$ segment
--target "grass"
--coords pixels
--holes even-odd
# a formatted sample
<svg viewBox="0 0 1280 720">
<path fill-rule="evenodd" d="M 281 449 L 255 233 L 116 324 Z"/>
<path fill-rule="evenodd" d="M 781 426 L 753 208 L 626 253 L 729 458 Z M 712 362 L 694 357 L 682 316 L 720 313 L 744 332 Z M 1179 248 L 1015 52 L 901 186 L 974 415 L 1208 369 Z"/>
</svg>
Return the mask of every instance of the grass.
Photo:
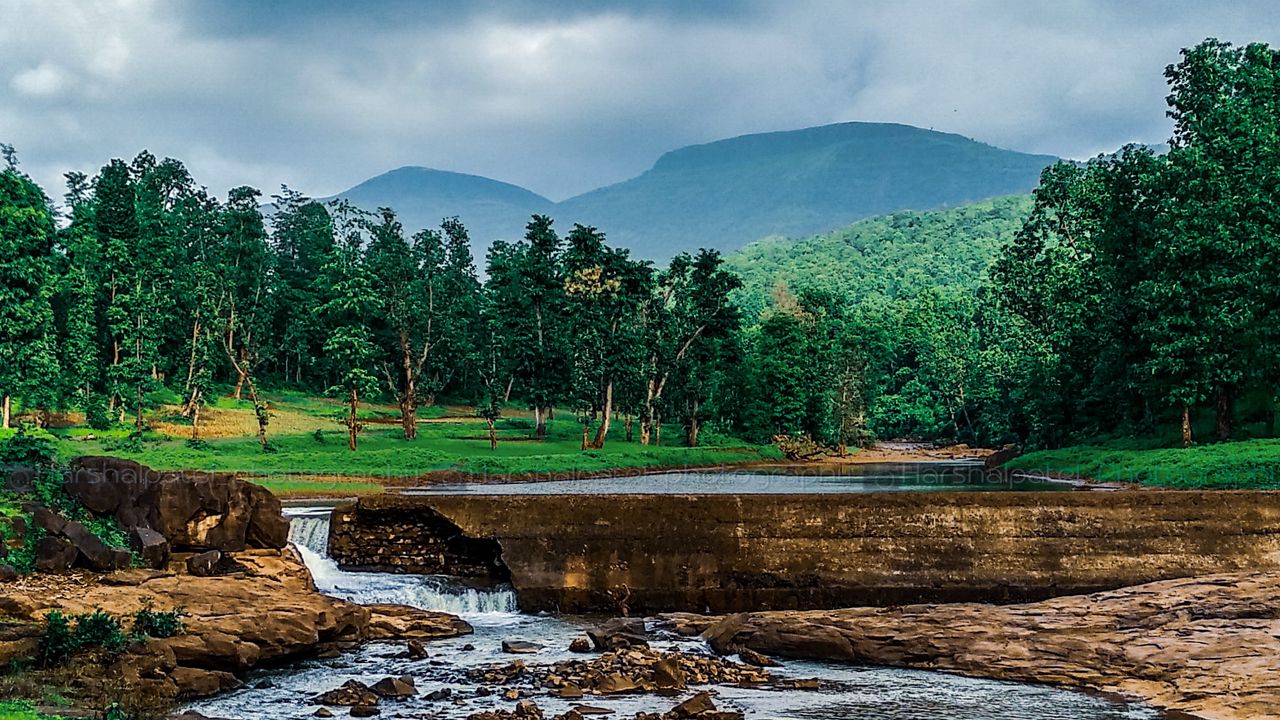
<svg viewBox="0 0 1280 720">
<path fill-rule="evenodd" d="M 295 393 L 268 394 L 271 420 L 267 433 L 273 452 L 263 453 L 255 436 L 257 425 L 251 403 L 223 397 L 202 412 L 201 445 L 189 445 L 190 422 L 179 414 L 176 406 L 163 405 L 148 417 L 150 428 L 140 449 L 127 446 L 128 426 L 98 432 L 74 424 L 53 430 L 62 457 L 101 454 L 125 457 L 163 471 L 187 469 L 240 473 L 284 496 L 348 496 L 381 491 L 388 483 L 404 484 L 412 478 L 433 473 L 457 472 L 476 475 L 567 474 L 773 461 L 782 458 L 773 446 L 756 446 L 705 430 L 699 448 L 680 445 L 646 446 L 626 441 L 623 423 L 614 423 L 604 449 L 581 451 L 581 428 L 570 413 L 559 413 L 544 441 L 531 440 L 532 422 L 527 413 L 515 410 L 497 423 L 499 445 L 491 451 L 484 422 L 467 407 L 439 406 L 420 409 L 417 441 L 403 440 L 398 408 L 390 405 L 367 405 L 359 414 L 366 425 L 355 453 L 347 449 L 346 429 L 337 422 L 345 408 L 334 400 Z M 679 426 L 664 427 L 663 438 L 683 440 Z"/>
<path fill-rule="evenodd" d="M 0 702 L 0 720 L 60 720 L 61 716 L 51 716 L 37 712 L 31 704 L 24 701 L 10 701 L 8 702 Z"/>
<path fill-rule="evenodd" d="M 1142 442 L 1121 440 L 1029 453 L 1009 462 L 1009 468 L 1047 472 L 1109 482 L 1137 483 L 1151 486 L 1192 489 L 1280 489 L 1280 439 L 1254 439 L 1223 443 L 1193 446 L 1189 448 L 1151 447 Z"/>
</svg>

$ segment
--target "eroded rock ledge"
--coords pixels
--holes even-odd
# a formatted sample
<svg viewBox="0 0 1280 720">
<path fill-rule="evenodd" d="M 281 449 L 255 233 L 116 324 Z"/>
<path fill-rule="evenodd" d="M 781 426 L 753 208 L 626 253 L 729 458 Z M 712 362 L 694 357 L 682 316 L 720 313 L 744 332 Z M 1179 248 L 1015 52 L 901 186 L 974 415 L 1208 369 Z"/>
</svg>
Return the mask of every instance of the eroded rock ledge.
<svg viewBox="0 0 1280 720">
<path fill-rule="evenodd" d="M 687 615 L 667 616 L 679 630 L 688 634 L 701 633 L 718 652 L 729 652 L 741 647 L 783 657 L 831 660 L 947 671 L 974 676 L 1079 687 L 1142 698 L 1162 708 L 1213 720 L 1260 720 L 1280 717 L 1280 572 L 1245 573 L 1158 582 L 1085 596 L 1073 596 L 1020 605 L 953 604 L 795 612 L 791 611 L 748 613 L 715 618 Z"/>
</svg>

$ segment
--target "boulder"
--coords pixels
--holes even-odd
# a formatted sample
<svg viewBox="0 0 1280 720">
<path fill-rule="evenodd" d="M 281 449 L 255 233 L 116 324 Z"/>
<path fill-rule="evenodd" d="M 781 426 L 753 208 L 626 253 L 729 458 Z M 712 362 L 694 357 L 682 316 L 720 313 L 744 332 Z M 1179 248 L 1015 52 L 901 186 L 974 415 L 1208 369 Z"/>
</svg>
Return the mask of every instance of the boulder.
<svg viewBox="0 0 1280 720">
<path fill-rule="evenodd" d="M 573 639 L 570 643 L 568 650 L 575 653 L 586 653 L 591 651 L 593 646 L 590 640 L 587 638 L 578 637 Z"/>
<path fill-rule="evenodd" d="M 319 695 L 312 699 L 316 704 L 338 706 L 365 707 L 378 705 L 381 698 L 366 685 L 356 680 L 348 680 L 347 682 L 335 689 Z"/>
<path fill-rule="evenodd" d="M 695 718 L 707 713 L 715 712 L 716 708 L 708 692 L 700 692 L 669 710 L 665 717 L 678 719 Z"/>
<path fill-rule="evenodd" d="M 30 512 L 34 526 L 43 530 L 52 535 L 62 535 L 68 521 L 56 512 L 42 505 L 32 504 L 24 507 L 25 511 Z"/>
<path fill-rule="evenodd" d="M 501 644 L 502 652 L 510 654 L 535 654 L 542 650 L 543 646 L 534 643 L 522 641 L 512 641 L 504 640 Z"/>
<path fill-rule="evenodd" d="M 378 707 L 370 705 L 359 705 L 351 708 L 350 713 L 350 717 L 374 717 L 380 715 L 380 711 Z"/>
<path fill-rule="evenodd" d="M 623 618 L 615 618 L 606 622 L 599 627 L 586 632 L 597 651 L 615 650 L 635 647 L 648 648 L 647 633 L 643 619 Z"/>
<path fill-rule="evenodd" d="M 150 528 L 142 526 L 135 526 L 129 529 L 129 538 L 132 549 L 137 552 L 145 565 L 152 568 L 162 568 L 166 565 L 169 558 L 170 550 L 169 543 L 162 534 Z"/>
<path fill-rule="evenodd" d="M 288 523 L 283 517 L 279 500 L 266 489 L 230 475 L 187 472 L 158 472 L 132 461 L 106 457 L 83 457 L 73 461 L 66 483 L 68 494 L 97 515 L 113 515 L 123 527 L 148 527 L 162 534 L 173 549 L 238 551 L 248 548 L 284 548 L 288 540 Z"/>
<path fill-rule="evenodd" d="M 212 550 L 194 555 L 188 558 L 186 564 L 187 570 L 189 574 L 199 577 L 211 577 L 218 574 L 218 566 L 222 559 L 222 552 L 218 550 Z"/>
<path fill-rule="evenodd" d="M 418 692 L 412 681 L 411 677 L 405 676 L 400 678 L 387 677 L 371 686 L 370 690 L 382 698 L 389 699 L 403 699 L 416 696 Z"/>
<path fill-rule="evenodd" d="M 89 530 L 84 524 L 77 521 L 66 521 L 62 533 L 75 547 L 89 568 L 98 571 L 112 571 L 126 568 L 131 565 L 132 557 L 128 550 L 109 546 Z"/>
<path fill-rule="evenodd" d="M 1006 444 L 998 450 L 985 457 L 983 463 L 985 470 L 994 470 L 1002 466 L 1019 455 L 1020 451 L 1019 446 L 1012 444 Z"/>
<path fill-rule="evenodd" d="M 47 536 L 38 540 L 35 546 L 35 565 L 37 570 L 43 572 L 56 572 L 70 569 L 75 562 L 78 555 L 76 547 L 68 539 L 52 536 Z"/>
</svg>

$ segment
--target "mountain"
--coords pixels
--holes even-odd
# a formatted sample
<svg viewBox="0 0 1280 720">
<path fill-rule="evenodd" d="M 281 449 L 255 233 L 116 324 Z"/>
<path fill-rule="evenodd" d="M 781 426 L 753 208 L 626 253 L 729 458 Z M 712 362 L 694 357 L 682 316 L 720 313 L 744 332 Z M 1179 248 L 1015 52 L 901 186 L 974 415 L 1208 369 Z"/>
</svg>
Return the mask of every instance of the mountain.
<svg viewBox="0 0 1280 720">
<path fill-rule="evenodd" d="M 744 284 L 734 297 L 748 321 L 754 320 L 769 303 L 775 288 L 781 284 L 796 292 L 806 289 L 825 290 L 839 294 L 854 304 L 873 298 L 909 298 L 932 288 L 975 289 L 998 250 L 1012 240 L 1030 213 L 1033 204 L 1029 195 L 1015 195 L 946 210 L 926 212 L 902 212 L 866 219 L 837 231 L 796 240 L 773 238 L 758 241 L 726 256 L 726 265 L 740 276 Z"/>
<path fill-rule="evenodd" d="M 1057 158 L 1001 149 L 956 135 L 896 124 L 844 123 L 800 130 L 749 135 L 679 149 L 663 155 L 652 168 L 638 177 L 555 203 L 520 187 L 479 177 L 422 168 L 401 168 L 363 183 L 340 195 L 369 210 L 383 204 L 395 208 L 410 229 L 436 225 L 444 216 L 459 215 L 481 248 L 493 239 L 519 237 L 531 212 L 552 214 L 563 231 L 578 222 L 598 227 L 616 244 L 631 248 L 638 256 L 661 261 L 680 251 L 708 247 L 729 251 L 766 236 L 804 237 L 842 227 L 862 218 L 904 210 L 926 210 L 957 206 L 998 196 L 1026 192 L 1035 187 L 1041 170 Z"/>
<path fill-rule="evenodd" d="M 533 213 L 553 213 L 554 203 L 547 198 L 515 185 L 479 176 L 414 166 L 406 166 L 369 179 L 338 195 L 357 206 L 370 210 L 385 206 L 393 208 L 407 229 L 414 231 L 427 227 L 437 228 L 445 217 L 459 216 L 470 232 L 479 262 L 483 263 L 483 250 L 495 239 L 516 239 L 523 236 L 525 225 Z"/>
</svg>

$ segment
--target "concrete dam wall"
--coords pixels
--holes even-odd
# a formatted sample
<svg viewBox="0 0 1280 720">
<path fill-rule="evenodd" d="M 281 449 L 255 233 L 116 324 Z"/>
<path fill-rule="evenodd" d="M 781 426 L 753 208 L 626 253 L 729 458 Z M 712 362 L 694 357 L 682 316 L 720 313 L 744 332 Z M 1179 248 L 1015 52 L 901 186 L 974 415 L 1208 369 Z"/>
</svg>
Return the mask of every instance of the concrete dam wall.
<svg viewBox="0 0 1280 720">
<path fill-rule="evenodd" d="M 771 609 L 813 609 L 926 602 L 1017 602 L 1124 587 L 1159 580 L 1241 570 L 1280 569 L 1280 493 L 1258 492 L 1134 491 L 1126 492 L 915 492 L 835 495 L 579 495 L 489 496 L 476 494 L 429 496 L 376 495 L 334 510 L 329 553 L 345 568 L 464 576 L 512 582 L 524 611 L 617 612 L 622 603 L 635 613 L 681 610 L 718 613 Z"/>
</svg>

